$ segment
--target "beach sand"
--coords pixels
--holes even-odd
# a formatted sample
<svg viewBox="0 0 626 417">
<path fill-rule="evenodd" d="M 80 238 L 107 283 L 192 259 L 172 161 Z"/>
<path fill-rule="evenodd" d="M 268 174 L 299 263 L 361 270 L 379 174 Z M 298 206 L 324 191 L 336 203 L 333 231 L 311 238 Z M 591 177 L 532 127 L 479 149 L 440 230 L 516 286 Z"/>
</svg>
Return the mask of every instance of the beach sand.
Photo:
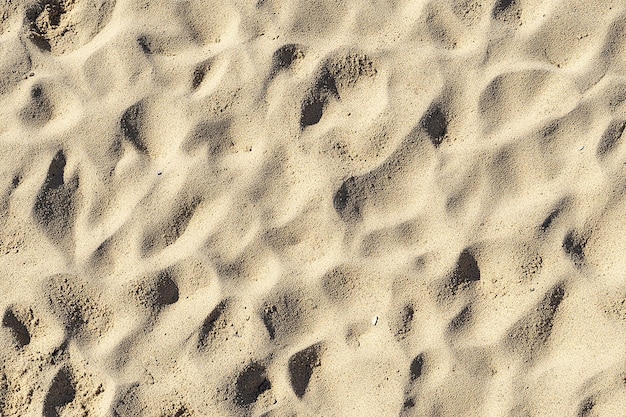
<svg viewBox="0 0 626 417">
<path fill-rule="evenodd" d="M 0 415 L 57 417 L 326 416 L 477 416 L 626 417 L 626 52 L 626 4 L 622 1 L 544 0 L 208 0 L 1 0 L 0 37 Z"/>
</svg>

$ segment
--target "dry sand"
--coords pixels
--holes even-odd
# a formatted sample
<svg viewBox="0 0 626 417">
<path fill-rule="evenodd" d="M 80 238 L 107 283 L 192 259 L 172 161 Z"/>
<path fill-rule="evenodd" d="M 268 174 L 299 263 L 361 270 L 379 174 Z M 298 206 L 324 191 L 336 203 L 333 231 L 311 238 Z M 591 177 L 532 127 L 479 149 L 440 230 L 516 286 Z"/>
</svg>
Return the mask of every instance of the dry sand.
<svg viewBox="0 0 626 417">
<path fill-rule="evenodd" d="M 177 0 L 1 0 L 0 49 L 0 416 L 273 416 L 574 416 L 626 417 L 626 71 L 626 4 L 621 0 L 413 0 Z"/>
</svg>

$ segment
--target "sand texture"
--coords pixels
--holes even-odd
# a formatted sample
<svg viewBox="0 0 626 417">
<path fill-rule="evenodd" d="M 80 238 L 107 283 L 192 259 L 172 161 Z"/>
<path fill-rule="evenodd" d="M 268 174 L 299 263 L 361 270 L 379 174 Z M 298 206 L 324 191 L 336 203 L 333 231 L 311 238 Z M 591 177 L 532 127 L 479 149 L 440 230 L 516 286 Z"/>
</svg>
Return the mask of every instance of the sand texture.
<svg viewBox="0 0 626 417">
<path fill-rule="evenodd" d="M 626 12 L 624 0 L 0 0 L 0 417 L 371 416 L 626 417 Z"/>
</svg>

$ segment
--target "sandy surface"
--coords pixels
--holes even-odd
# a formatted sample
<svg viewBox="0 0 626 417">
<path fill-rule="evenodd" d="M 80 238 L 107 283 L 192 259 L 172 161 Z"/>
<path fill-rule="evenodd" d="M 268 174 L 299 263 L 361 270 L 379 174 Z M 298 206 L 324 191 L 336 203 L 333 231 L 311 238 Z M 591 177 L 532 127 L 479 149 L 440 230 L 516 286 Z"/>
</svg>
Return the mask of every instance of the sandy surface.
<svg viewBox="0 0 626 417">
<path fill-rule="evenodd" d="M 180 416 L 512 416 L 626 417 L 626 77 L 626 4 L 622 1 L 551 0 L 345 0 L 136 0 L 1 0 L 0 9 L 0 416 Z"/>
</svg>

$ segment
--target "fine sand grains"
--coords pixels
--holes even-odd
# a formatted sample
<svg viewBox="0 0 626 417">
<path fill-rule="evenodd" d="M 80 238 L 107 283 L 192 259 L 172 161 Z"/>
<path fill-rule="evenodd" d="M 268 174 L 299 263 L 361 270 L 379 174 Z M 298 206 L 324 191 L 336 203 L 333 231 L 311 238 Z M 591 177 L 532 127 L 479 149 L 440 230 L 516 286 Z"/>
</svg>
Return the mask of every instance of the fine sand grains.
<svg viewBox="0 0 626 417">
<path fill-rule="evenodd" d="M 0 416 L 86 417 L 297 416 L 531 416 L 626 417 L 626 67 L 626 6 L 622 0 L 261 0 L 257 1 L 173 0 L 0 0 Z"/>
</svg>

